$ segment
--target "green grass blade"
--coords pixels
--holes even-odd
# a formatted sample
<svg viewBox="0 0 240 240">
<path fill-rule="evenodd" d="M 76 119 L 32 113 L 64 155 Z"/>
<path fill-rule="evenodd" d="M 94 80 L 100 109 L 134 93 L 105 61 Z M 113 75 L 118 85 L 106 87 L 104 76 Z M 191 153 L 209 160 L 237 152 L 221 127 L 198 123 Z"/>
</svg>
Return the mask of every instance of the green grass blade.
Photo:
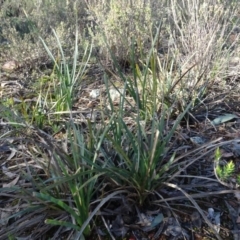
<svg viewBox="0 0 240 240">
<path fill-rule="evenodd" d="M 55 204 L 62 209 L 67 211 L 70 214 L 77 220 L 79 219 L 79 217 L 74 210 L 62 201 L 46 194 L 35 192 L 34 191 L 33 196 L 45 201 L 48 201 Z"/>
<path fill-rule="evenodd" d="M 45 222 L 47 224 L 49 224 L 57 226 L 65 226 L 65 227 L 73 229 L 79 231 L 80 229 L 80 227 L 73 224 L 69 222 L 56 220 L 54 219 L 46 219 Z"/>
</svg>

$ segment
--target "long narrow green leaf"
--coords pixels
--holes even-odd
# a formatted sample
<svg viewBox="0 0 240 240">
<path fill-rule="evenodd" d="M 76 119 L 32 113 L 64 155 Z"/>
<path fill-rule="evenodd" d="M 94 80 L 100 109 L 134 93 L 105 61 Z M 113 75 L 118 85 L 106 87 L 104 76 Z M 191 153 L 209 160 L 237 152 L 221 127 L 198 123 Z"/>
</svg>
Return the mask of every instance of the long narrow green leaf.
<svg viewBox="0 0 240 240">
<path fill-rule="evenodd" d="M 80 227 L 73 224 L 69 222 L 64 221 L 60 221 L 53 219 L 46 219 L 45 222 L 47 224 L 49 224 L 57 226 L 65 226 L 65 227 L 73 229 L 79 231 L 80 229 Z"/>
<path fill-rule="evenodd" d="M 122 146 L 112 138 L 110 136 L 106 135 L 106 138 L 112 143 L 113 147 L 120 156 L 122 156 L 122 158 L 123 158 L 126 165 L 127 165 L 130 169 L 132 165 L 131 161 L 128 156 L 124 151 L 122 148 Z"/>
<path fill-rule="evenodd" d="M 185 109 L 180 115 L 175 122 L 172 128 L 164 140 L 164 142 L 167 142 L 165 143 L 169 142 L 173 135 L 180 122 L 184 117 L 191 107 L 192 106 L 192 102 L 190 103 L 189 103 L 187 107 Z"/>
<path fill-rule="evenodd" d="M 54 57 L 52 53 L 46 44 L 44 40 L 40 37 L 39 37 L 45 49 L 52 60 L 53 61 L 55 65 L 58 69 L 59 71 L 59 66 L 56 59 Z"/>
<path fill-rule="evenodd" d="M 64 69 L 67 65 L 67 64 L 64 52 L 62 46 L 62 45 L 58 36 L 58 35 L 54 29 L 52 29 L 54 35 L 57 41 L 58 49 L 59 49 L 61 54 L 61 59 L 62 57 L 61 61 L 63 61 L 63 63 Z"/>
<path fill-rule="evenodd" d="M 62 201 L 51 196 L 46 194 L 35 192 L 34 191 L 33 196 L 38 198 L 42 200 L 51 202 L 55 204 L 61 208 L 65 210 L 70 214 L 77 220 L 79 219 L 79 217 L 74 210 Z"/>
</svg>

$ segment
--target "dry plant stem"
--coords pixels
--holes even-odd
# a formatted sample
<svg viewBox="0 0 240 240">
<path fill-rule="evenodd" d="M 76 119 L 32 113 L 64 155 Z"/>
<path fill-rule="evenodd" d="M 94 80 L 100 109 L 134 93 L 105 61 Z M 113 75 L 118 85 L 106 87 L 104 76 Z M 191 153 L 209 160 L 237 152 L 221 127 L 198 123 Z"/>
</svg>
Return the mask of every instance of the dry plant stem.
<svg viewBox="0 0 240 240">
<path fill-rule="evenodd" d="M 217 232 L 210 221 L 208 219 L 203 212 L 196 202 L 192 197 L 192 196 L 187 193 L 182 189 L 180 188 L 176 185 L 171 183 L 165 183 L 167 182 L 163 183 L 165 185 L 172 188 L 176 189 L 180 191 L 185 195 L 187 199 L 191 201 L 191 202 L 196 208 L 201 215 L 205 221 L 211 228 L 215 233 L 215 237 L 216 236 L 218 240 L 222 240 L 222 239 Z"/>
<path fill-rule="evenodd" d="M 218 185 L 219 181 L 218 180 L 209 178 L 207 177 L 200 176 L 186 175 L 176 175 L 176 177 L 189 178 L 199 179 L 208 180 L 212 182 L 216 182 Z M 190 187 L 194 185 L 190 184 L 188 185 L 182 185 L 186 187 L 189 186 Z M 178 186 L 181 187 L 181 185 Z"/>
<path fill-rule="evenodd" d="M 149 175 L 153 161 L 155 152 L 156 150 L 157 142 L 159 138 L 159 130 L 157 130 L 155 136 L 154 142 L 152 150 L 151 158 L 150 161 L 147 175 L 149 176 Z"/>
<path fill-rule="evenodd" d="M 191 197 L 194 198 L 202 198 L 206 197 L 219 195 L 224 194 L 230 194 L 230 193 L 232 194 L 240 191 L 238 190 L 222 190 L 220 191 L 216 191 L 212 192 L 202 193 L 191 194 Z M 181 196 L 177 197 L 166 198 L 163 200 L 155 200 L 154 203 L 161 203 L 166 201 L 170 201 L 181 200 L 188 198 L 185 196 Z"/>
<path fill-rule="evenodd" d="M 105 219 L 102 215 L 101 217 L 103 222 L 109 234 L 112 239 L 112 240 L 116 240 L 115 239 L 112 233 L 111 232 L 111 231 L 108 225 L 105 220 Z"/>
</svg>

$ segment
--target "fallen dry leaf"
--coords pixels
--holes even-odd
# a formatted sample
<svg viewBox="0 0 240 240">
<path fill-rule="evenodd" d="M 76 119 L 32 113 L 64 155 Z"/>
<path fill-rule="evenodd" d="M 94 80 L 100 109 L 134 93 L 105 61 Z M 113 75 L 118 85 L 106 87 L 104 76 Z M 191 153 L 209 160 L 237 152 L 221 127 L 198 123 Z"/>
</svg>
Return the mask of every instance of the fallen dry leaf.
<svg viewBox="0 0 240 240">
<path fill-rule="evenodd" d="M 15 186 L 18 181 L 20 177 L 20 175 L 18 175 L 14 180 L 9 183 L 5 184 L 3 184 L 3 188 L 9 188 Z"/>
</svg>

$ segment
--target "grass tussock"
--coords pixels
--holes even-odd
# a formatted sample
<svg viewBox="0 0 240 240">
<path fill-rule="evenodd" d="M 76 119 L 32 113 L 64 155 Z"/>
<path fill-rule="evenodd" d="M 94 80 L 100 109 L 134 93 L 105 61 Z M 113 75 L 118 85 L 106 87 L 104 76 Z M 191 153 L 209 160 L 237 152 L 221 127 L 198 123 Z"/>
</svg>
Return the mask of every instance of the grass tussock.
<svg viewBox="0 0 240 240">
<path fill-rule="evenodd" d="M 2 184 L 0 190 L 0 239 L 26 238 L 31 239 L 57 239 L 61 236 L 65 239 L 135 239 L 146 238 L 153 239 L 176 236 L 181 240 L 199 236 L 220 239 L 232 238 L 239 227 L 230 225 L 235 215 L 231 212 L 232 219 L 220 217 L 220 210 L 231 209 L 229 201 L 237 191 L 239 180 L 237 161 L 239 154 L 239 98 L 238 94 L 239 66 L 239 1 L 172 0 L 168 1 L 79 0 L 41 1 L 0 1 L 0 61 L 1 65 L 0 108 L 0 156 Z M 222 193 L 227 197 L 218 205 L 216 201 Z M 7 70 L 10 60 L 12 68 Z"/>
</svg>

